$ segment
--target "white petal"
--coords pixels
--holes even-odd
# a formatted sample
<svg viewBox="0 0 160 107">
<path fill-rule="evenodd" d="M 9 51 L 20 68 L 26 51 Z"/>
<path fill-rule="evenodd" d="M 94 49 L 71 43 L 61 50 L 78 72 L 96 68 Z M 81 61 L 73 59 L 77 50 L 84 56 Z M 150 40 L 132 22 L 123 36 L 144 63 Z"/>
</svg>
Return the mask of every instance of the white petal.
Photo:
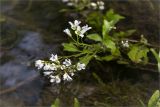
<svg viewBox="0 0 160 107">
<path fill-rule="evenodd" d="M 43 72 L 45 76 L 49 75 L 53 72 L 49 71 L 45 71 L 47 72 Z"/>
<path fill-rule="evenodd" d="M 69 29 L 65 29 L 64 31 L 68 36 L 72 36 L 72 35 Z"/>
</svg>

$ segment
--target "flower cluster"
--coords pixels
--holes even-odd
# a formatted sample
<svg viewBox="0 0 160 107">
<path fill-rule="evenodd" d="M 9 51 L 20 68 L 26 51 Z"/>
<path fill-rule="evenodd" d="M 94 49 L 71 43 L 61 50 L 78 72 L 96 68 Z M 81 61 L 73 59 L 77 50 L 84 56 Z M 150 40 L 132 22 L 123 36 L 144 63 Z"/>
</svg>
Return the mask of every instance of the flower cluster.
<svg viewBox="0 0 160 107">
<path fill-rule="evenodd" d="M 63 78 L 63 81 L 71 81 L 72 79 L 72 75 L 73 77 L 76 71 L 84 70 L 85 68 L 85 64 L 81 63 L 78 62 L 77 64 L 73 65 L 71 60 L 69 59 L 65 59 L 61 64 L 60 60 L 59 60 L 57 55 L 54 55 L 52 54 L 49 60 L 49 61 L 38 60 L 35 62 L 35 66 L 39 69 L 41 69 L 45 72 L 43 72 L 44 76 L 47 76 L 50 80 L 51 83 L 60 83 L 62 80 Z"/>
<path fill-rule="evenodd" d="M 89 7 L 88 8 L 96 10 L 96 9 L 103 10 L 104 10 L 105 6 L 104 8 L 104 2 L 103 1 L 91 2 L 84 2 L 84 0 L 62 0 L 62 2 L 66 3 L 67 6 L 71 6 L 76 7 L 80 4 L 78 3 L 84 3 L 85 7 Z M 87 3 L 89 4 L 86 4 Z"/>
<path fill-rule="evenodd" d="M 104 2 L 102 1 L 98 1 L 95 3 L 96 2 L 91 2 L 90 5 L 92 8 L 92 9 L 97 10 L 95 9 L 104 10 L 105 9 L 104 4 Z"/>
<path fill-rule="evenodd" d="M 121 42 L 122 46 L 128 48 L 129 46 L 128 40 L 124 41 L 122 40 Z"/>
<path fill-rule="evenodd" d="M 86 25 L 82 27 L 80 26 L 81 22 L 81 21 L 76 20 L 72 23 L 73 22 L 69 22 L 70 25 L 72 30 L 74 31 L 76 35 L 82 37 L 83 38 L 85 33 L 92 28 L 87 26 L 89 25 Z M 67 34 L 67 35 L 71 37 L 72 36 L 71 32 L 68 28 L 63 31 Z"/>
</svg>

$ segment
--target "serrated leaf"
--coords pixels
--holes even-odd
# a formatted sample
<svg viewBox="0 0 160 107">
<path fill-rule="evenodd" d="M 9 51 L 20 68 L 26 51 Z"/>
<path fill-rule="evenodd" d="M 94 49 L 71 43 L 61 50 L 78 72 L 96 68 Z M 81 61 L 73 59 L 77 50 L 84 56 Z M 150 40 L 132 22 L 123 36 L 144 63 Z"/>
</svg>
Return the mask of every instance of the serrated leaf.
<svg viewBox="0 0 160 107">
<path fill-rule="evenodd" d="M 80 107 L 80 104 L 77 98 L 74 98 L 74 107 Z"/>
<path fill-rule="evenodd" d="M 91 34 L 87 35 L 87 37 L 88 38 L 95 41 L 102 41 L 102 39 L 99 34 Z"/>
<path fill-rule="evenodd" d="M 52 107 L 60 107 L 60 100 L 57 98 L 51 106 Z"/>
<path fill-rule="evenodd" d="M 70 43 L 64 43 L 62 44 L 63 46 L 65 51 L 74 52 L 78 52 L 79 50 L 78 49 L 74 44 Z"/>
<path fill-rule="evenodd" d="M 151 97 L 148 103 L 148 107 L 159 107 L 157 106 L 160 99 L 160 94 L 159 90 L 156 90 L 152 96 Z"/>
<path fill-rule="evenodd" d="M 87 55 L 79 58 L 80 62 L 85 64 L 86 66 L 93 57 L 92 55 Z"/>
</svg>

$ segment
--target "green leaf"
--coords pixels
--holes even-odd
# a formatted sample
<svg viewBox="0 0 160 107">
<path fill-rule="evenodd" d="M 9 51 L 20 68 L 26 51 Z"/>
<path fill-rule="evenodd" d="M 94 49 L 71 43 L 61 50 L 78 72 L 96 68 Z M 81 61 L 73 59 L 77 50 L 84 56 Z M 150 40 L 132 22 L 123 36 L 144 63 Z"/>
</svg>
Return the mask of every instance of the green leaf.
<svg viewBox="0 0 160 107">
<path fill-rule="evenodd" d="M 78 52 L 79 50 L 78 49 L 74 44 L 70 43 L 64 43 L 62 44 L 63 46 L 65 51 L 74 52 Z"/>
<path fill-rule="evenodd" d="M 106 86 L 106 85 L 98 75 L 94 72 L 92 74 L 93 76 L 98 82 L 101 86 Z"/>
<path fill-rule="evenodd" d="M 113 26 L 114 25 L 120 20 L 125 18 L 124 17 L 118 14 L 114 13 L 113 9 L 110 9 L 110 10 L 106 12 L 106 16 L 107 20 L 111 22 Z"/>
<path fill-rule="evenodd" d="M 149 50 L 152 52 L 156 59 L 158 63 L 158 70 L 160 73 L 160 50 L 159 52 L 159 56 L 158 53 L 152 48 Z"/>
<path fill-rule="evenodd" d="M 136 30 L 135 29 L 131 29 L 126 31 L 126 35 L 127 37 L 132 35 L 132 34 L 136 32 Z"/>
<path fill-rule="evenodd" d="M 148 107 L 158 107 L 158 103 L 160 100 L 160 94 L 159 90 L 156 90 L 149 100 L 148 105 Z"/>
<path fill-rule="evenodd" d="M 124 60 L 118 60 L 117 63 L 120 64 L 125 64 L 125 65 L 130 63 Z"/>
<path fill-rule="evenodd" d="M 114 33 L 113 36 L 116 37 L 121 37 L 122 38 L 130 36 L 134 33 L 135 33 L 136 30 L 132 29 L 130 30 L 125 31 L 127 32 L 122 31 Z"/>
<path fill-rule="evenodd" d="M 80 62 L 85 64 L 86 66 L 93 57 L 92 55 L 87 55 L 79 58 Z"/>
<path fill-rule="evenodd" d="M 80 107 L 80 104 L 77 98 L 74 98 L 74 107 Z"/>
<path fill-rule="evenodd" d="M 106 20 L 103 21 L 102 31 L 103 39 L 104 39 L 106 34 L 108 34 L 112 27 L 108 21 Z"/>
<path fill-rule="evenodd" d="M 142 100 L 140 98 L 139 101 L 142 107 L 146 107 L 146 106 Z"/>
<path fill-rule="evenodd" d="M 149 51 L 150 50 L 146 47 L 138 46 L 133 46 L 130 51 L 129 50 L 128 56 L 133 62 L 138 63 L 142 61 L 142 58 L 145 58 L 143 60 L 145 65 L 148 61 L 148 57 L 147 54 Z"/>
<path fill-rule="evenodd" d="M 95 41 L 102 41 L 102 39 L 99 34 L 91 34 L 87 35 L 87 37 L 88 38 Z"/>
<path fill-rule="evenodd" d="M 100 58 L 105 61 L 110 61 L 116 58 L 114 57 L 116 56 L 110 55 L 102 57 L 100 57 Z"/>
<path fill-rule="evenodd" d="M 112 54 L 114 54 L 116 50 L 116 46 L 114 42 L 110 39 L 107 39 L 103 42 L 106 47 L 110 49 Z"/>
<path fill-rule="evenodd" d="M 51 106 L 52 107 L 60 107 L 60 100 L 57 98 Z"/>
<path fill-rule="evenodd" d="M 87 15 L 87 17 L 86 22 L 92 26 L 94 28 L 96 28 L 96 30 L 101 31 L 103 22 L 103 14 L 99 12 L 95 11 L 97 12 L 92 12 Z"/>
</svg>

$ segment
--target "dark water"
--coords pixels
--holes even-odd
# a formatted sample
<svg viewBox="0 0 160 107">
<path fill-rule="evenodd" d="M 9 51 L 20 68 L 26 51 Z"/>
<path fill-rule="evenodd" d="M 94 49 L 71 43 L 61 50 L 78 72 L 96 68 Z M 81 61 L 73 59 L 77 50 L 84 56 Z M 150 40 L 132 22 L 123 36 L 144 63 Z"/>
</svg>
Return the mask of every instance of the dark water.
<svg viewBox="0 0 160 107">
<path fill-rule="evenodd" d="M 57 85 L 52 85 L 47 82 L 43 77 L 41 77 L 34 67 L 34 61 L 38 59 L 42 59 L 48 57 L 52 53 L 63 53 L 60 44 L 66 40 L 62 31 L 65 27 L 68 20 L 63 14 L 58 12 L 63 6 L 62 4 L 53 0 L 46 1 L 42 1 L 30 2 L 26 0 L 22 0 L 4 1 L 2 0 L 1 5 L 1 14 L 6 17 L 6 21 L 1 23 L 1 47 L 0 56 L 1 60 L 0 71 L 0 82 L 1 86 L 0 99 L 0 107 L 6 107 L 41 106 L 50 106 L 53 101 L 58 97 L 62 102 L 62 106 L 67 107 L 72 105 L 72 101 L 74 97 L 78 98 L 82 106 L 108 107 L 109 105 L 116 106 L 140 106 L 139 99 L 146 103 L 153 92 L 159 88 L 158 73 L 153 72 L 134 69 L 125 68 L 124 66 L 120 66 L 112 64 L 108 64 L 104 63 L 103 69 L 89 67 L 87 71 L 83 72 L 76 76 L 74 82 Z M 152 43 L 158 44 L 157 39 L 158 35 L 157 14 L 153 9 L 158 8 L 152 2 L 148 2 L 138 3 L 139 9 L 137 9 L 137 12 L 134 12 L 135 7 L 137 6 L 136 2 L 128 3 L 130 2 L 108 2 L 107 8 L 111 7 L 118 11 L 127 17 L 127 21 L 122 24 L 121 23 L 122 29 L 124 25 L 128 28 L 135 27 L 143 33 L 147 35 L 154 35 L 154 37 L 150 38 Z M 104 85 L 100 83 L 92 76 L 92 72 L 96 72 L 102 80 Z M 142 13 L 147 17 L 145 21 L 141 19 L 138 19 Z M 146 28 L 145 24 L 153 27 L 149 28 Z M 148 21 L 148 17 L 149 18 L 151 22 Z M 136 19 L 137 23 L 133 21 Z M 149 11 L 148 7 L 151 9 Z"/>
</svg>

